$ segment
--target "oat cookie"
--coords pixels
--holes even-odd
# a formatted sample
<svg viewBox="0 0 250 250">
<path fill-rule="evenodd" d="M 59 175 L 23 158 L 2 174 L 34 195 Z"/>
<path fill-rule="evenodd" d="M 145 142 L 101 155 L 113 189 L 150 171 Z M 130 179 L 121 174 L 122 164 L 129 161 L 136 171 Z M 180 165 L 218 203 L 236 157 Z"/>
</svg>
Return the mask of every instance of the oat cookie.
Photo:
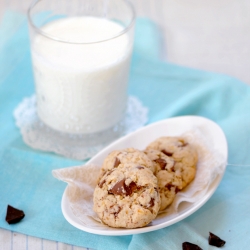
<svg viewBox="0 0 250 250">
<path fill-rule="evenodd" d="M 152 162 L 145 153 L 139 150 L 132 148 L 127 148 L 123 150 L 116 150 L 111 152 L 105 159 L 101 168 L 100 177 L 100 178 L 108 171 L 119 166 L 120 164 L 129 163 L 135 163 L 139 165 L 144 166 L 148 168 L 153 172 L 155 172 L 154 165 Z"/>
<path fill-rule="evenodd" d="M 182 171 L 178 170 L 175 171 L 174 167 L 175 163 L 174 159 L 164 154 L 158 150 L 152 149 L 147 149 L 149 150 L 145 150 L 145 152 L 155 165 L 156 170 L 155 174 L 157 178 L 158 182 L 158 186 L 161 199 L 161 206 L 160 210 L 163 210 L 170 205 L 173 201 L 175 197 L 177 192 L 182 189 L 182 183 L 181 172 Z"/>
<path fill-rule="evenodd" d="M 155 149 L 160 151 L 166 155 L 174 159 L 175 163 L 174 168 L 175 171 L 181 171 L 182 179 L 182 188 L 186 187 L 194 178 L 196 173 L 196 166 L 198 159 L 197 152 L 195 148 L 183 138 L 181 137 L 160 137 L 153 142 L 148 145 L 147 149 Z"/>
<path fill-rule="evenodd" d="M 153 174 L 151 170 L 135 163 L 125 163 L 120 165 L 118 167 L 106 172 L 96 187 L 94 193 L 94 210 L 102 221 L 106 224 L 112 227 L 131 228 L 136 228 L 145 226 L 153 220 L 157 216 L 160 206 L 160 197 L 157 185 L 157 179 Z"/>
</svg>

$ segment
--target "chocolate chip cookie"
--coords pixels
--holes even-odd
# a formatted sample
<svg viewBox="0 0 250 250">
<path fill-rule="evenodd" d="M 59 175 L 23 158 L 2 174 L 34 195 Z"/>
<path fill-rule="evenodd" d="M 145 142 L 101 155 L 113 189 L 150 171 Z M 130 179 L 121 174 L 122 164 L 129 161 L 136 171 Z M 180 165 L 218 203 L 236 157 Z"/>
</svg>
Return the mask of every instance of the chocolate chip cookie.
<svg viewBox="0 0 250 250">
<path fill-rule="evenodd" d="M 112 151 L 105 159 L 101 168 L 100 177 L 99 179 L 108 171 L 118 167 L 120 164 L 129 163 L 135 163 L 150 169 L 154 174 L 155 170 L 154 165 L 152 162 L 145 153 L 139 150 L 132 148 L 127 148 L 125 149 Z"/>
<path fill-rule="evenodd" d="M 157 185 L 157 179 L 150 169 L 136 163 L 121 163 L 118 167 L 106 172 L 99 182 L 94 192 L 94 210 L 102 221 L 104 223 L 112 227 L 131 228 L 136 228 L 145 226 L 153 220 L 157 215 L 160 208 L 160 197 Z"/>
<path fill-rule="evenodd" d="M 174 167 L 175 163 L 174 159 L 164 154 L 158 150 L 152 149 L 147 149 L 149 150 L 145 150 L 145 152 L 155 165 L 156 173 L 155 171 L 155 176 L 157 177 L 160 196 L 161 198 L 161 206 L 160 210 L 163 210 L 170 205 L 173 201 L 175 197 L 177 192 L 181 189 L 182 189 L 182 183 L 181 172 L 182 171 L 178 170 L 175 171 Z"/>
<path fill-rule="evenodd" d="M 171 158 L 175 161 L 174 167 L 174 171 L 179 171 L 181 172 L 182 182 L 182 187 L 179 189 L 182 189 L 188 185 L 194 178 L 196 173 L 196 166 L 198 159 L 197 152 L 195 148 L 183 138 L 181 137 L 160 137 L 153 142 L 148 145 L 146 149 L 148 150 L 151 149 L 159 150 L 160 151 L 167 156 Z"/>
</svg>

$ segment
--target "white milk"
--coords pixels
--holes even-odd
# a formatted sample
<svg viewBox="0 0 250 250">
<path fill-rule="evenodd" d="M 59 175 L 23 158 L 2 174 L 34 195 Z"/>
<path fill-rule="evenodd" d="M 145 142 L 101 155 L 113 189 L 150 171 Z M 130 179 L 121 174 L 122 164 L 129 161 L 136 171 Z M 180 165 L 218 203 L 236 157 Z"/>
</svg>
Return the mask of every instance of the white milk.
<svg viewBox="0 0 250 250">
<path fill-rule="evenodd" d="M 57 130 L 70 133 L 80 133 L 85 134 L 98 132 L 110 128 L 120 121 L 126 109 L 127 91 L 127 86 L 132 45 L 127 33 L 107 41 L 103 41 L 119 34 L 124 29 L 121 25 L 105 19 L 92 17 L 71 17 L 51 22 L 42 28 L 43 32 L 58 39 L 70 42 L 70 43 L 55 41 L 44 36 L 36 35 L 32 42 L 32 56 L 37 98 L 37 109 L 38 115 L 43 122 L 49 126 Z M 104 42 L 92 43 L 96 41 L 102 41 Z"/>
</svg>

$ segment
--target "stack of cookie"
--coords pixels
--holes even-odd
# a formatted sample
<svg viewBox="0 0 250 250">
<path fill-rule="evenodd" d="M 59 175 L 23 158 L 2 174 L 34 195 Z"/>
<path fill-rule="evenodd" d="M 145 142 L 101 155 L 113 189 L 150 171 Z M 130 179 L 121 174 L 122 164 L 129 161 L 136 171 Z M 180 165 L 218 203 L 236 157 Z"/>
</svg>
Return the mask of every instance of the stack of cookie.
<svg viewBox="0 0 250 250">
<path fill-rule="evenodd" d="M 149 144 L 145 150 L 141 151 L 133 148 L 129 148 L 122 150 L 117 150 L 110 153 L 104 161 L 100 173 L 99 180 L 94 192 L 94 210 L 102 221 L 104 223 L 112 227 L 133 228 L 143 227 L 150 223 L 157 215 L 159 211 L 166 209 L 173 201 L 177 192 L 186 187 L 195 178 L 197 159 L 197 154 L 196 150 L 192 145 L 182 138 L 178 137 L 162 137 Z"/>
</svg>

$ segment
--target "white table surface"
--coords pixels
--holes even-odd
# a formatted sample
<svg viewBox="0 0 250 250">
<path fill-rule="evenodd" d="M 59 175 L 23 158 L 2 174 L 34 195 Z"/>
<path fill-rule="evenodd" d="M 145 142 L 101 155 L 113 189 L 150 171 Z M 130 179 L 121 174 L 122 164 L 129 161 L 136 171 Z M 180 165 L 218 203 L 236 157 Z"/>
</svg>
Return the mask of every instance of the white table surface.
<svg viewBox="0 0 250 250">
<path fill-rule="evenodd" d="M 164 38 L 162 54 L 163 59 L 180 65 L 227 74 L 237 78 L 250 85 L 250 14 L 250 0 L 212 0 L 208 1 L 204 0 L 131 0 L 134 4 L 138 16 L 145 16 L 150 18 L 158 24 L 162 32 Z M 82 250 L 87 248 L 78 247 L 28 236 L 2 229 L 0 229 L 0 250 L 4 250 L 8 249 L 15 250 L 69 250 Z M 0 0 L 0 23 L 5 10 L 9 9 L 26 12 L 31 0 Z"/>
</svg>

